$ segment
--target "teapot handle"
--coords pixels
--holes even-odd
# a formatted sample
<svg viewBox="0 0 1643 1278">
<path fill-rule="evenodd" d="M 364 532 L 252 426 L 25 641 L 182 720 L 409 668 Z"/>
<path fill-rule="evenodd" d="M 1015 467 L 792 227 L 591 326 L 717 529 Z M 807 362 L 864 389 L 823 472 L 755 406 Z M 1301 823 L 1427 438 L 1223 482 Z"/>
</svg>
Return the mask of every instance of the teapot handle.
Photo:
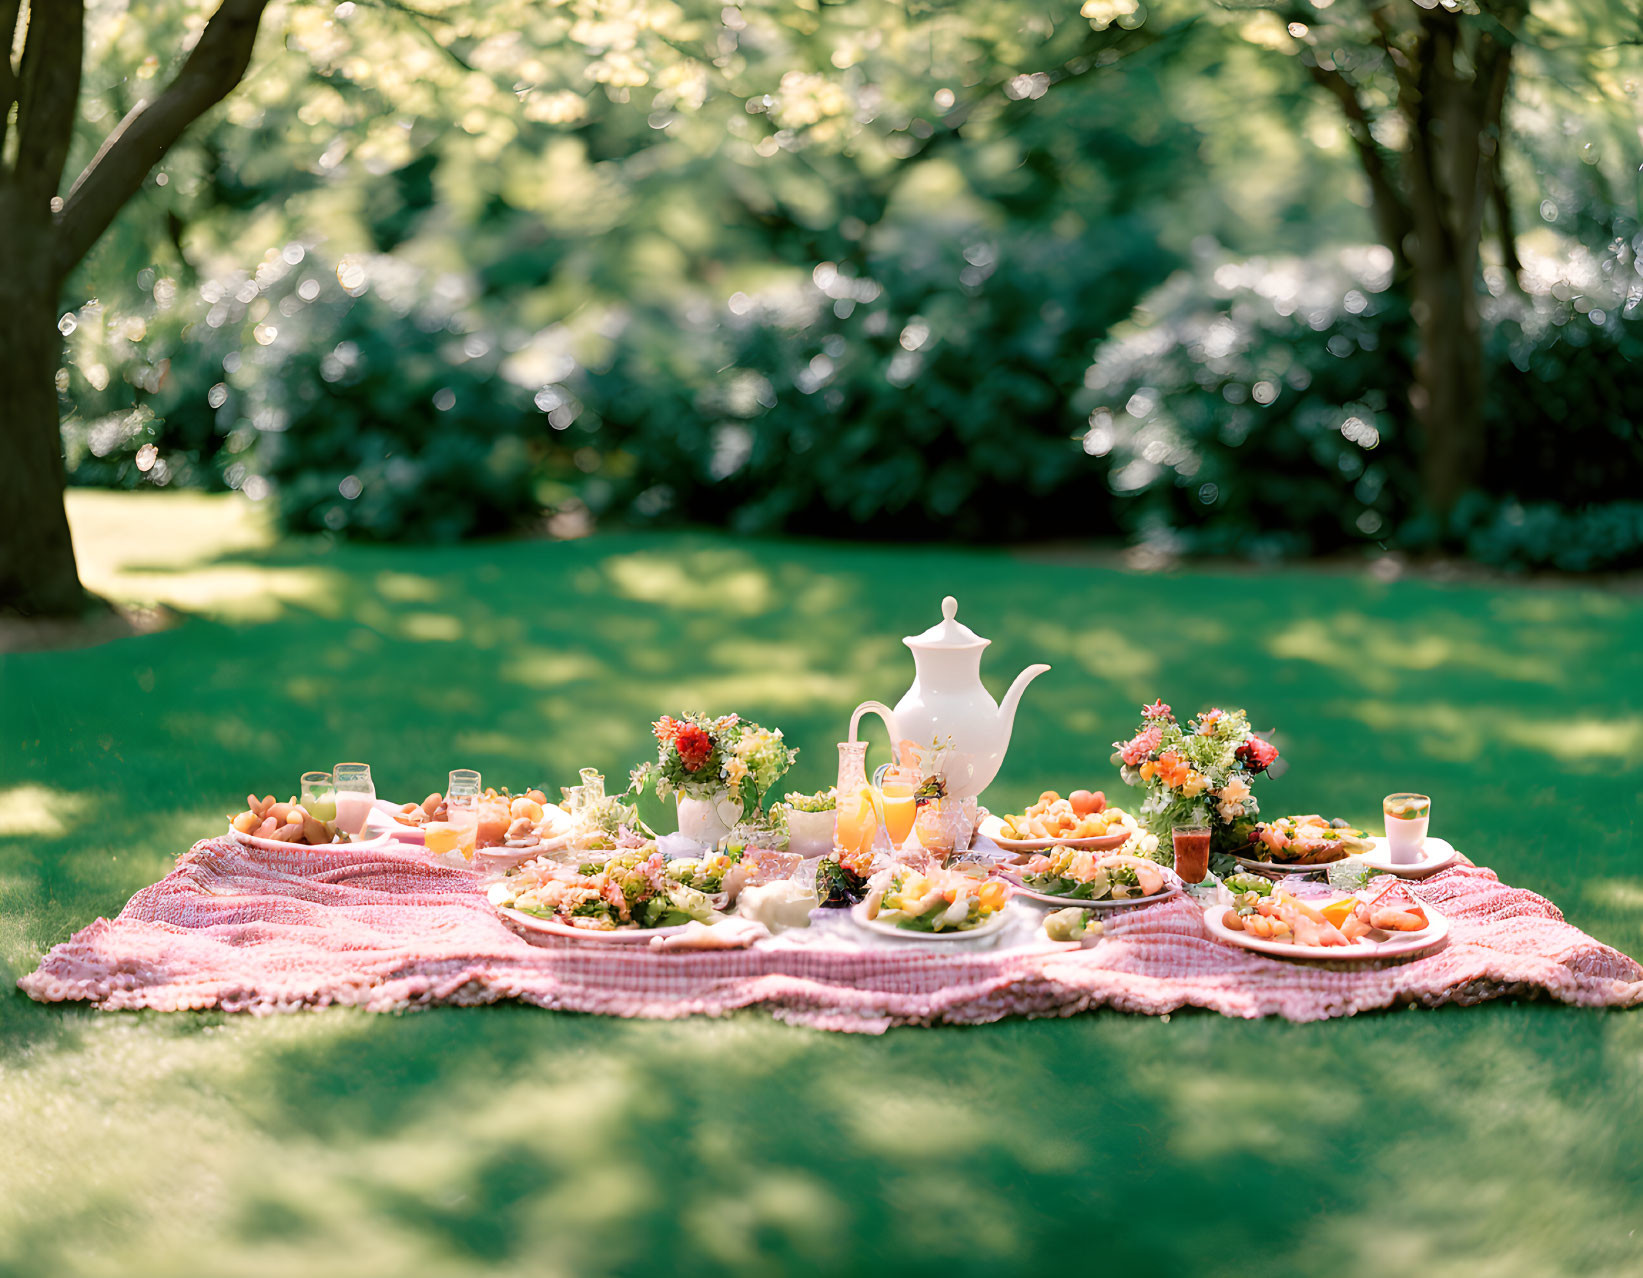
<svg viewBox="0 0 1643 1278">
<path fill-rule="evenodd" d="M 878 701 L 866 701 L 857 706 L 851 718 L 848 740 L 854 742 L 859 740 L 858 731 L 860 720 L 868 713 L 878 714 L 885 723 L 889 733 L 892 757 L 896 756 L 901 738 L 894 713 L 889 707 Z"/>
</svg>

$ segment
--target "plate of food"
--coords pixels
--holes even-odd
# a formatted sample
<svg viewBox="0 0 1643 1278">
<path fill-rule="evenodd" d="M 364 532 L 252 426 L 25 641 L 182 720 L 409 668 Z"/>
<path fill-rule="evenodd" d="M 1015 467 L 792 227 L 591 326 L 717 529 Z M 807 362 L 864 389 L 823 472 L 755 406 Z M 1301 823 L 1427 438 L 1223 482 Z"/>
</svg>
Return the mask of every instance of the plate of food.
<svg viewBox="0 0 1643 1278">
<path fill-rule="evenodd" d="M 1204 908 L 1204 924 L 1215 939 L 1274 957 L 1331 961 L 1354 961 L 1390 958 L 1422 953 L 1442 942 L 1449 932 L 1449 921 L 1434 908 L 1419 901 L 1400 883 L 1394 882 L 1381 888 L 1332 897 L 1301 899 L 1278 885 L 1268 884 L 1232 894 L 1232 904 L 1218 903 Z"/>
<path fill-rule="evenodd" d="M 1105 850 L 1119 847 L 1140 830 L 1132 815 L 1118 808 L 1108 808 L 1103 793 L 1080 790 L 1065 798 L 1055 791 L 1046 791 L 1023 813 L 1001 817 L 990 815 L 980 823 L 979 831 L 1005 850 L 1020 853 L 1065 846 L 1090 850 Z"/>
<path fill-rule="evenodd" d="M 1148 859 L 1117 853 L 1102 853 L 1064 846 L 1031 856 L 1024 864 L 1000 869 L 999 875 L 1017 888 L 1017 894 L 1048 904 L 1104 909 L 1147 904 L 1174 895 L 1180 888 L 1174 874 Z"/>
<path fill-rule="evenodd" d="M 1315 814 L 1282 817 L 1270 822 L 1260 822 L 1250 828 L 1248 850 L 1233 854 L 1240 865 L 1263 873 L 1291 874 L 1315 872 L 1333 862 L 1371 851 L 1375 843 L 1367 833 L 1340 819 L 1328 820 Z"/>
<path fill-rule="evenodd" d="M 326 820 L 311 813 L 294 799 L 279 803 L 271 795 L 261 798 L 248 794 L 248 805 L 245 810 L 228 817 L 228 835 L 241 844 L 267 851 L 307 851 L 339 844 L 348 844 L 353 847 L 387 845 L 386 836 L 354 840 L 339 832 L 334 819 Z"/>
<path fill-rule="evenodd" d="M 864 929 L 904 939 L 938 941 L 975 939 L 997 933 L 1004 925 L 1010 889 L 1001 879 L 982 879 L 953 870 L 922 870 L 898 864 L 872 876 L 866 897 L 852 908 L 851 917 Z"/>
<path fill-rule="evenodd" d="M 695 878 L 695 868 L 686 868 L 678 878 L 669 875 L 669 863 L 650 841 L 634 847 L 618 849 L 598 864 L 571 865 L 541 857 L 511 868 L 487 888 L 487 897 L 501 915 L 528 931 L 582 940 L 621 943 L 674 934 L 693 921 L 711 924 L 721 919 L 711 896 L 683 880 Z"/>
</svg>

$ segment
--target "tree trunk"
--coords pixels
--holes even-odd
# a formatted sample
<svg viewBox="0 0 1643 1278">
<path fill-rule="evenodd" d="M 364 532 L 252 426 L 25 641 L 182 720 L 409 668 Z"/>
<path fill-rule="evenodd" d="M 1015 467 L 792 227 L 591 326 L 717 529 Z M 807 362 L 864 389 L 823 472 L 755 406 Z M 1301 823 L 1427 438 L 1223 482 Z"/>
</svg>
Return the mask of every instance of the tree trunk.
<svg viewBox="0 0 1643 1278">
<path fill-rule="evenodd" d="M 12 222 L 16 232 L 0 250 L 0 474 L 6 477 L 5 519 L 0 538 L 0 611 L 29 616 L 67 617 L 82 614 L 90 603 L 79 578 L 64 505 L 65 470 L 59 427 L 56 373 L 62 362 L 61 336 L 56 326 L 58 285 L 47 236 Z"/>
<path fill-rule="evenodd" d="M 1459 261 L 1450 256 L 1418 266 L 1413 281 L 1413 311 L 1417 329 L 1418 349 L 1410 401 L 1423 435 L 1421 465 L 1424 496 L 1431 510 L 1445 517 L 1480 473 L 1486 452 L 1483 412 L 1483 349 L 1474 278 L 1476 251 Z"/>
<path fill-rule="evenodd" d="M 1452 12 L 1422 12 L 1422 50 L 1412 94 L 1402 105 L 1410 121 L 1409 186 L 1411 221 L 1412 309 L 1419 341 L 1411 403 L 1422 433 L 1422 486 L 1428 507 L 1444 520 L 1481 473 L 1486 450 L 1483 404 L 1483 347 L 1477 288 L 1483 215 L 1495 160 L 1509 71 L 1510 48 L 1485 35 L 1462 57 L 1462 24 Z"/>
</svg>

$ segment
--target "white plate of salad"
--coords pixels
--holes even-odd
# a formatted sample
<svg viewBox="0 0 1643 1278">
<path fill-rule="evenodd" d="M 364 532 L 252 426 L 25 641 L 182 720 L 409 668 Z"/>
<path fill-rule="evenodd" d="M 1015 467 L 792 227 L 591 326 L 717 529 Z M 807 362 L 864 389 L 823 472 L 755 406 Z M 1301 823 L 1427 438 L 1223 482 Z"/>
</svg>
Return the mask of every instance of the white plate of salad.
<svg viewBox="0 0 1643 1278">
<path fill-rule="evenodd" d="M 898 864 L 872 876 L 867 896 L 851 910 L 852 919 L 867 930 L 904 939 L 947 941 L 989 936 L 1002 929 L 1011 888 L 1002 880 L 976 876 L 951 869 L 919 869 Z"/>
<path fill-rule="evenodd" d="M 487 887 L 487 897 L 504 918 L 533 932 L 576 939 L 615 942 L 637 941 L 676 933 L 693 921 L 713 924 L 721 918 L 715 907 L 724 897 L 703 889 L 719 887 L 730 860 L 725 857 L 669 862 L 650 841 L 637 847 L 618 849 L 600 863 L 573 866 L 542 858 L 510 869 Z"/>
</svg>

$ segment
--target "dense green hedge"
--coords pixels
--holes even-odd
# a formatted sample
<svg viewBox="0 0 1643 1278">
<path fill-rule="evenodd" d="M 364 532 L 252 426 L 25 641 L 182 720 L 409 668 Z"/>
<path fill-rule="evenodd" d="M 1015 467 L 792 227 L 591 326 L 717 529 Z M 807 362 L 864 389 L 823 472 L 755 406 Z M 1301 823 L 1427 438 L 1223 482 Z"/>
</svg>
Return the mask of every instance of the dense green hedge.
<svg viewBox="0 0 1643 1278">
<path fill-rule="evenodd" d="M 554 510 L 571 522 L 714 523 L 745 531 L 973 540 L 1121 536 L 1180 551 L 1268 557 L 1377 546 L 1417 549 L 1458 544 L 1488 564 L 1587 570 L 1639 564 L 1643 533 L 1635 483 L 1643 462 L 1643 312 L 1627 300 L 1635 257 L 1624 240 L 1601 255 L 1578 254 L 1523 297 L 1506 295 L 1488 307 L 1490 453 L 1484 484 L 1441 530 L 1420 512 L 1408 408 L 1411 326 L 1374 249 L 1294 261 L 1205 259 L 1180 267 L 1142 235 L 1110 235 L 1108 254 L 1041 234 L 1016 240 L 906 242 L 721 305 L 629 312 L 587 355 L 571 334 L 516 334 L 449 280 L 429 280 L 390 256 L 332 264 L 291 250 L 249 274 L 174 297 L 160 280 L 142 348 L 107 391 L 109 414 L 70 420 L 65 435 L 74 482 L 129 484 L 158 478 L 136 467 L 142 445 L 157 444 L 167 482 L 268 489 L 290 527 L 377 539 L 450 539 L 532 526 Z M 120 321 L 86 312 L 80 322 L 104 324 L 104 354 L 118 360 Z"/>
</svg>

